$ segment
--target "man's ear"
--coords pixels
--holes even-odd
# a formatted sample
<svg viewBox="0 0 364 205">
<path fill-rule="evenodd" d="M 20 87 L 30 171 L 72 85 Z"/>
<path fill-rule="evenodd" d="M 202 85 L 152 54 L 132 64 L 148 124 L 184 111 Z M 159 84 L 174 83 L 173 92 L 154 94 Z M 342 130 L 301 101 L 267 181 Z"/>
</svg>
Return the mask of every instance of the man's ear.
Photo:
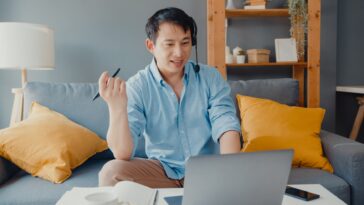
<svg viewBox="0 0 364 205">
<path fill-rule="evenodd" d="M 153 53 L 154 50 L 154 46 L 155 48 L 154 43 L 151 39 L 147 38 L 145 41 L 146 47 L 149 52 L 153 54 L 154 52 Z"/>
</svg>

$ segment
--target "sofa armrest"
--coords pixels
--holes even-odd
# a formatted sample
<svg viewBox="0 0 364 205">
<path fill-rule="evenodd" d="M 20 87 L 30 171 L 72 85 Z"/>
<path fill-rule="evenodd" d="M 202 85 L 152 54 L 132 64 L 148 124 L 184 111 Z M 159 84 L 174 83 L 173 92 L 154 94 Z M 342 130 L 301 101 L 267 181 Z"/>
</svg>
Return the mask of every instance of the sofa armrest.
<svg viewBox="0 0 364 205">
<path fill-rule="evenodd" d="M 350 139 L 346 138 L 336 134 L 325 131 L 321 131 L 321 136 L 324 152 L 329 160 L 334 169 L 334 174 L 344 179 L 351 187 L 351 201 L 353 205 L 364 204 L 364 144 L 359 143 Z"/>
<path fill-rule="evenodd" d="M 0 186 L 3 183 L 12 176 L 17 173 L 20 169 L 12 163 L 5 159 L 1 157 L 0 158 Z"/>
</svg>

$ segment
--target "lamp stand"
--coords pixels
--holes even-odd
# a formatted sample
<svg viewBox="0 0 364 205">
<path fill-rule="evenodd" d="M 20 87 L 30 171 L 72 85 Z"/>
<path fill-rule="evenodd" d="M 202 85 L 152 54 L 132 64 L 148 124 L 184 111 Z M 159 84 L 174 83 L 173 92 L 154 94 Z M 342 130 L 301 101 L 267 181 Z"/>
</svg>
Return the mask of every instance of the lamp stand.
<svg viewBox="0 0 364 205">
<path fill-rule="evenodd" d="M 16 123 L 21 121 L 23 117 L 23 101 L 24 97 L 23 94 L 23 90 L 27 81 L 27 72 L 25 68 L 22 68 L 21 72 L 22 88 L 14 88 L 13 87 L 12 92 L 14 95 L 14 99 L 11 116 L 10 122 L 10 126 L 14 125 Z"/>
<path fill-rule="evenodd" d="M 24 68 L 22 68 L 21 71 L 22 88 L 24 88 L 27 81 L 27 70 Z"/>
</svg>

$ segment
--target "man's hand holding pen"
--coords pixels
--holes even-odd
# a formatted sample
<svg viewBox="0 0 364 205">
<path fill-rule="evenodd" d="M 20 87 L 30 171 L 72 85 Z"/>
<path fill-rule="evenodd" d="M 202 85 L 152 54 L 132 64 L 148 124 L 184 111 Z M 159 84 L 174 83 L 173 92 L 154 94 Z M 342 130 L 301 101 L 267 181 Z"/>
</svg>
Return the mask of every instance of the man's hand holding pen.
<svg viewBox="0 0 364 205">
<path fill-rule="evenodd" d="M 100 95 L 105 101 L 108 105 L 109 109 L 109 111 L 116 112 L 126 112 L 127 108 L 126 82 L 122 79 L 118 77 L 115 77 L 117 73 L 117 71 L 111 78 L 108 73 L 109 72 L 103 72 L 100 77 L 98 82 L 99 86 L 99 93 Z"/>
</svg>

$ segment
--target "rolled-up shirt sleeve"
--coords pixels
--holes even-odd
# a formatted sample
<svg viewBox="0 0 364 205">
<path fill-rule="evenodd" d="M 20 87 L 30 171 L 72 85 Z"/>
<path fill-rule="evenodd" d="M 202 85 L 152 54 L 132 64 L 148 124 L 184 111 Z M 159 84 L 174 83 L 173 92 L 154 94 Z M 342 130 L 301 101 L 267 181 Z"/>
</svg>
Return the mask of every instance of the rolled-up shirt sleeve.
<svg viewBox="0 0 364 205">
<path fill-rule="evenodd" d="M 241 133 L 241 130 L 239 122 L 236 116 L 236 110 L 233 102 L 230 95 L 231 90 L 228 84 L 222 77 L 220 73 L 214 68 L 214 72 L 211 72 L 212 74 L 211 78 L 209 78 L 209 85 L 210 89 L 209 100 L 209 109 L 208 107 L 209 116 L 212 128 L 212 137 L 215 142 L 218 143 L 221 136 L 225 132 L 233 130 Z"/>
<path fill-rule="evenodd" d="M 127 88 L 128 104 L 127 108 L 128 112 L 128 119 L 129 127 L 133 140 L 133 144 L 134 144 L 133 148 L 132 157 L 134 157 L 137 150 L 136 150 L 138 146 L 138 142 L 141 136 L 145 129 L 146 123 L 146 119 L 142 99 L 140 95 L 141 91 L 138 86 L 135 82 L 129 82 L 128 80 L 126 87 Z"/>
</svg>

